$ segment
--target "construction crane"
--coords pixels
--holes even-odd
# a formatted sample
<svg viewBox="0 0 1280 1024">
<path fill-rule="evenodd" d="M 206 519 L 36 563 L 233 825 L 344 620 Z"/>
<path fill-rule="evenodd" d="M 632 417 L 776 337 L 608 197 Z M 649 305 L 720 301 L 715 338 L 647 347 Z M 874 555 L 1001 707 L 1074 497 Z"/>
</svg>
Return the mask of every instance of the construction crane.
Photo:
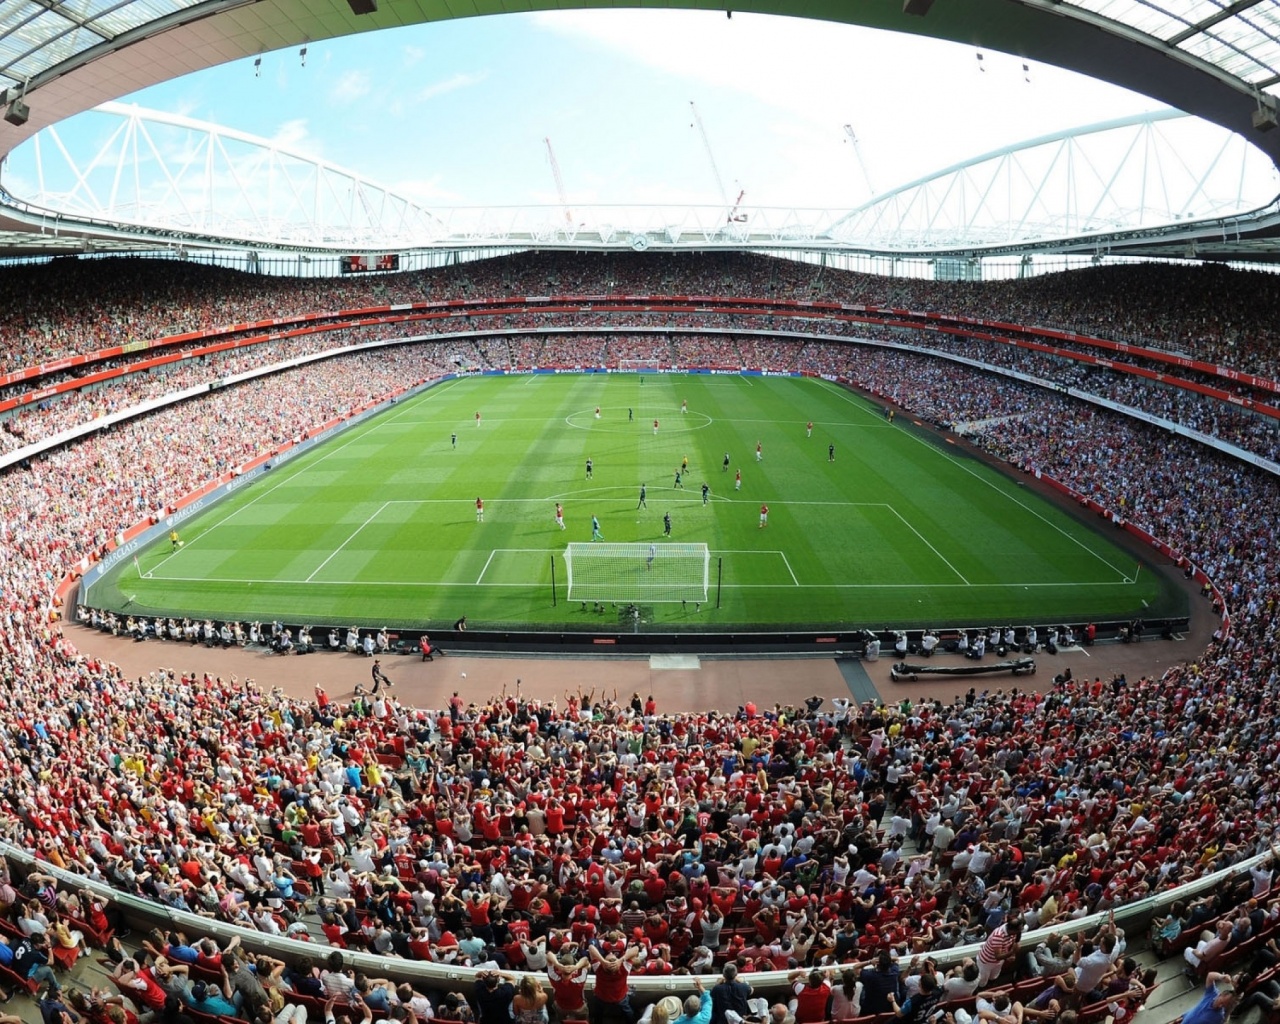
<svg viewBox="0 0 1280 1024">
<path fill-rule="evenodd" d="M 727 220 L 728 223 L 745 223 L 748 219 L 747 214 L 738 212 L 745 194 L 745 190 L 740 190 L 728 215 Z"/>
<path fill-rule="evenodd" d="M 851 125 L 846 123 L 842 128 L 852 145 L 854 153 L 860 167 L 870 197 L 874 197 L 877 193 L 871 181 L 858 139 Z"/>
<path fill-rule="evenodd" d="M 568 205 L 566 192 L 561 173 L 554 152 L 551 141 L 548 136 L 543 138 L 546 148 L 554 180 L 567 225 L 573 226 L 573 217 Z"/>
<path fill-rule="evenodd" d="M 740 190 L 737 197 L 731 205 L 703 123 L 694 101 L 689 101 L 694 121 L 691 126 L 696 128 L 700 137 L 713 174 L 714 180 L 724 205 L 728 210 L 726 223 L 742 223 L 747 221 L 747 215 L 738 213 L 746 190 Z"/>
</svg>

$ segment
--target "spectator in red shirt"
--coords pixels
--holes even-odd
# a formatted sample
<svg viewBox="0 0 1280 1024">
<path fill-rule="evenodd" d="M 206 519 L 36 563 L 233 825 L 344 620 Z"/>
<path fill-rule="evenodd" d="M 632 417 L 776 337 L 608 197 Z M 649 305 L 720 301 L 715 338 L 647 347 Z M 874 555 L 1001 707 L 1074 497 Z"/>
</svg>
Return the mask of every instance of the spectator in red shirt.
<svg viewBox="0 0 1280 1024">
<path fill-rule="evenodd" d="M 795 995 L 789 1007 L 795 1018 L 796 1024 L 817 1024 L 828 1019 L 832 992 L 830 983 L 822 971 L 817 969 L 807 970 L 802 969 L 792 972 L 787 979 L 792 984 Z"/>
<path fill-rule="evenodd" d="M 620 956 L 613 954 L 605 955 L 593 946 L 589 951 L 590 958 L 595 967 L 595 985 L 590 1008 L 590 1024 L 605 1024 L 606 1019 L 621 1021 L 625 1024 L 634 1024 L 635 1014 L 629 998 L 629 984 L 630 966 L 640 955 L 640 947 L 630 947 Z"/>
</svg>

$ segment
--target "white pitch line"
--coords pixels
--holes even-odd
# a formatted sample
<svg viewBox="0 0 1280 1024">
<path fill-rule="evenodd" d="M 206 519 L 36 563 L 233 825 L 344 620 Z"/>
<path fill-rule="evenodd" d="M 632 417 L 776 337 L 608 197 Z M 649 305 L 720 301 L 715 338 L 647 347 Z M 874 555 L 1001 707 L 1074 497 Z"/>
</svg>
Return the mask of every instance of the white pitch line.
<svg viewBox="0 0 1280 1024">
<path fill-rule="evenodd" d="M 387 507 L 390 502 L 385 502 L 373 513 L 336 548 L 303 582 L 310 583 L 314 577 L 318 573 L 348 544 Z"/>
<path fill-rule="evenodd" d="M 868 408 L 865 401 L 850 395 L 843 388 L 829 381 L 822 380 L 826 390 L 849 403 L 866 415 L 875 424 L 888 426 L 883 417 L 878 415 Z"/>
<path fill-rule="evenodd" d="M 481 572 L 477 578 L 475 585 L 479 586 L 498 549 L 494 549 L 490 554 Z"/>
<path fill-rule="evenodd" d="M 800 586 L 799 582 L 790 564 L 785 552 L 780 551 L 776 552 L 781 556 L 785 566 L 792 579 L 795 586 Z"/>
<path fill-rule="evenodd" d="M 1020 500 L 1008 491 L 976 472 L 960 460 L 926 441 L 911 431 L 905 431 L 906 436 L 926 447 L 1006 498 L 1084 550 L 1095 559 L 1105 565 L 1123 580 L 1127 579 L 1126 574 L 1086 544 Z M 831 384 L 835 394 L 858 406 L 856 401 Z"/>
<path fill-rule="evenodd" d="M 799 428 L 804 428 L 808 421 L 792 421 L 767 418 L 734 418 L 723 421 L 730 424 L 755 423 L 764 423 L 783 426 L 793 426 Z M 891 425 L 887 423 L 874 423 L 870 424 L 852 423 L 848 421 L 813 421 L 815 429 L 822 428 L 851 428 L 861 430 L 882 426 L 887 428 Z M 806 438 L 802 440 L 816 440 L 812 438 Z"/>
<path fill-rule="evenodd" d="M 890 511 L 927 547 L 966 585 L 970 584 L 965 576 L 926 538 L 904 517 L 891 505 L 887 505 Z"/>
<path fill-rule="evenodd" d="M 588 496 L 605 492 L 622 492 L 634 498 L 637 487 L 626 485 L 617 485 L 564 492 L 544 498 L 485 498 L 486 504 L 523 503 L 550 503 L 572 499 L 586 500 Z M 779 506 L 793 506 L 882 507 L 891 508 L 885 503 L 791 500 L 771 500 L 769 504 Z M 426 499 L 390 499 L 386 504 L 417 504 L 458 503 L 474 505 L 474 498 L 430 498 Z M 701 503 L 701 497 L 695 492 L 684 498 L 668 493 L 675 488 L 664 487 L 659 489 L 656 500 L 679 502 Z M 755 499 L 737 499 L 722 495 L 710 494 L 710 500 L 725 503 L 757 504 Z"/>
<path fill-rule="evenodd" d="M 970 475 L 1006 498 L 1067 539 L 1113 571 L 1122 581 L 1128 578 L 1125 573 L 1091 547 L 1007 491 L 980 475 L 957 459 L 944 452 L 939 452 L 943 457 Z M 915 436 L 911 431 L 906 434 L 921 444 L 928 444 L 924 440 Z M 933 450 L 939 450 L 930 445 Z"/>
<path fill-rule="evenodd" d="M 863 507 L 876 507 L 893 508 L 884 502 L 859 502 L 816 500 L 802 500 L 770 499 L 769 504 L 776 506 L 829 506 L 862 508 Z M 757 499 L 731 498 L 723 495 L 720 500 L 731 503 L 756 504 Z"/>
<path fill-rule="evenodd" d="M 292 580 L 212 577 L 206 576 L 188 577 L 161 576 L 155 578 L 165 582 L 211 582 L 250 585 L 277 586 L 410 587 L 473 587 L 478 585 L 461 581 L 387 580 Z M 862 589 L 871 590 L 1002 589 L 1026 589 L 1052 587 L 1056 589 L 1071 589 L 1085 587 L 1115 587 L 1128 585 L 1117 580 L 1095 583 L 923 583 L 919 584 L 873 583 L 830 584 L 826 583 L 796 584 L 799 589 L 830 590 Z M 544 580 L 523 583 L 483 583 L 482 587 L 529 588 L 546 586 Z M 778 584 L 744 584 L 724 583 L 725 589 L 776 589 Z"/>
<path fill-rule="evenodd" d="M 170 560 L 176 557 L 179 552 L 178 550 L 173 550 L 167 555 L 166 555 L 149 570 L 148 575 L 155 570 L 166 564 Z M 198 537 L 204 535 L 204 534 L 192 538 L 193 543 L 200 538 Z"/>
<path fill-rule="evenodd" d="M 401 414 L 416 406 L 418 402 L 412 402 L 394 413 L 387 410 L 362 428 L 357 428 L 356 435 L 346 442 L 327 451 L 312 463 L 307 464 L 308 469 L 314 468 L 329 458 L 389 423 L 399 418 Z M 234 509 L 223 518 L 210 524 L 191 540 L 193 544 L 230 522 L 236 515 L 255 504 L 292 480 L 297 473 L 288 472 L 276 482 L 248 501 Z M 423 402 L 459 383 L 458 379 L 430 389 L 422 398 Z M 176 554 L 176 551 L 160 561 L 153 569 L 162 565 Z M 302 465 L 302 460 L 298 460 L 298 465 Z"/>
<path fill-rule="evenodd" d="M 558 554 L 563 553 L 564 547 L 552 549 L 516 548 L 504 548 L 494 549 L 494 553 L 525 553 L 548 554 Z"/>
</svg>

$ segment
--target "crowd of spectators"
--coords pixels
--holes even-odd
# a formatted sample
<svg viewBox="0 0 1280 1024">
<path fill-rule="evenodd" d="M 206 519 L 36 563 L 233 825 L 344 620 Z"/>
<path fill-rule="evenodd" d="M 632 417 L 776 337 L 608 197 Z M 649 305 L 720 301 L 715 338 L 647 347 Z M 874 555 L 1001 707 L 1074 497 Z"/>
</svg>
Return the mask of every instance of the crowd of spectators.
<svg viewBox="0 0 1280 1024">
<path fill-rule="evenodd" d="M 1279 575 L 1272 556 L 1277 541 L 1275 517 L 1280 511 L 1280 490 L 1275 477 L 1161 429 L 1037 388 L 908 352 L 885 350 L 869 354 L 847 371 L 851 380 L 938 423 L 970 423 L 972 441 L 1025 469 L 1046 472 L 1161 538 L 1211 575 L 1227 596 L 1228 604 L 1263 632 L 1235 634 L 1227 664 L 1232 679 L 1256 679 L 1272 685 L 1278 677 L 1269 645 L 1274 639 L 1272 615 Z M 1206 505 L 1202 494 L 1209 480 L 1215 499 Z"/>
<path fill-rule="evenodd" d="M 31 444 L 70 428 L 86 424 L 156 398 L 280 361 L 351 344 L 350 334 L 363 332 L 333 331 L 288 341 L 273 342 L 197 357 L 188 357 L 150 370 L 130 374 L 102 385 L 83 388 L 23 406 L 0 422 L 0 452 Z"/>
<path fill-rule="evenodd" d="M 1220 312 L 1223 295 L 1257 294 L 1271 285 L 1268 278 L 1216 268 L 1107 267 L 1018 282 L 945 284 L 885 279 L 735 253 L 695 261 L 673 256 L 590 258 L 546 252 L 413 274 L 303 281 L 266 278 L 168 261 L 124 260 L 59 260 L 50 268 L 12 271 L 0 287 L 28 287 L 43 272 L 39 290 L 0 331 L 6 370 L 114 344 L 130 344 L 188 330 L 222 329 L 269 316 L 285 317 L 386 303 L 463 297 L 499 300 L 560 289 L 586 295 L 664 293 L 836 300 L 1063 327 L 1184 351 L 1237 368 L 1277 375 L 1274 366 L 1257 363 L 1272 330 L 1259 302 L 1254 322 Z M 780 329 L 832 335 L 909 338 L 927 347 L 977 355 L 1000 366 L 1039 367 L 1056 383 L 1075 385 L 1233 443 L 1271 460 L 1280 452 L 1275 419 L 1154 381 L 1004 346 L 932 332 L 908 332 L 806 317 L 656 311 L 624 314 L 585 311 L 571 317 L 527 311 L 465 321 L 449 318 L 378 325 L 250 347 L 242 353 L 184 361 L 180 367 L 126 375 L 99 388 L 41 399 L 0 421 L 0 450 L 12 450 L 166 391 L 272 361 L 281 354 L 314 351 L 357 340 L 455 332 L 461 327 L 528 329 L 572 323 L 576 327 L 720 327 L 742 331 Z M 608 365 L 650 357 L 671 365 L 742 365 L 777 370 L 809 365 L 788 346 L 744 338 L 694 349 L 676 336 L 666 342 L 633 334 L 625 339 L 601 336 L 598 350 L 556 337 L 493 341 L 466 351 L 458 365 L 469 367 Z M 1263 402 L 1274 396 L 1219 377 L 1179 369 L 1178 374 Z M 0 391 L 4 398 L 61 382 L 84 369 L 59 371 Z M 1138 356 L 1119 354 L 1115 361 L 1168 369 Z M 101 369 L 147 356 L 140 351 L 92 367 Z M 93 316 L 75 318 L 81 306 L 94 309 Z M 1067 341 L 1061 347 L 1083 351 L 1088 347 Z M 148 304 L 137 299 L 144 292 L 156 298 Z M 1090 295 L 1087 314 L 1078 296 Z"/>
<path fill-rule="evenodd" d="M 15 313 L 0 325 L 1 372 L 119 345 L 271 318 L 405 302 L 540 295 L 705 295 L 825 300 L 952 314 L 1059 328 L 1146 344 L 1276 379 L 1278 331 L 1268 314 L 1278 285 L 1273 275 L 1243 272 L 1215 266 L 1192 268 L 1151 264 L 1099 267 L 1018 281 L 945 283 L 859 274 L 741 253 L 604 256 L 542 252 L 396 275 L 326 279 L 272 278 L 174 261 L 130 259 L 61 259 L 49 265 L 9 269 L 0 281 L 0 300 Z"/>
<path fill-rule="evenodd" d="M 837 374 L 929 420 L 970 425 L 971 439 L 998 456 L 1054 476 L 1170 542 L 1222 586 L 1235 626 L 1200 658 L 1153 678 L 1063 681 L 1046 694 L 1003 691 L 886 707 L 845 703 L 669 715 L 638 694 L 568 693 L 561 702 L 456 695 L 445 709 L 409 709 L 384 692 L 339 708 L 321 694 L 311 703 L 239 680 L 158 670 L 137 680 L 80 653 L 49 614 L 48 593 L 67 568 L 102 552 L 112 536 L 213 476 L 351 409 L 473 361 L 562 359 L 584 366 L 612 346 L 612 337 L 592 333 L 579 348 L 569 336 L 408 346 L 344 356 L 207 395 L 114 428 L 5 472 L 0 497 L 0 771 L 0 834 L 56 865 L 183 909 L 268 932 L 416 959 L 548 972 L 557 1006 L 573 1014 L 588 969 L 606 994 L 626 993 L 627 973 L 743 976 L 762 969 L 832 970 L 863 963 L 841 987 L 854 1016 L 928 987 L 912 955 L 1076 917 L 1168 888 L 1266 848 L 1280 815 L 1279 740 L 1271 729 L 1280 696 L 1274 620 L 1280 499 L 1274 478 L 1168 433 L 1023 384 L 915 353 L 736 336 L 731 348 L 745 364 Z M 183 325 L 255 306 L 276 311 L 284 293 L 206 300 L 195 276 L 183 279 L 175 320 Z M 66 343 L 75 317 L 43 297 L 4 328 L 48 346 Z M 702 288 L 729 287 L 737 258 L 716 256 L 679 279 Z M 816 270 L 770 267 L 749 283 L 780 293 Z M 605 259 L 611 288 L 640 289 L 643 262 Z M 147 321 L 107 302 L 89 337 Z M 1100 985 L 1093 945 L 1066 951 L 1067 969 Z M 363 302 L 346 282 L 306 283 L 308 298 Z M 675 335 L 663 342 L 682 356 L 715 351 L 719 338 Z M 523 284 L 530 258 L 493 271 L 509 289 Z M 329 995 L 356 985 L 337 964 L 319 983 Z M 560 260 L 560 286 L 584 288 L 576 262 Z M 181 960 L 184 938 L 161 935 L 155 952 Z M 1120 963 L 1124 945 L 1112 931 L 1107 962 Z M 463 1009 L 440 998 L 430 1013 L 446 1017 Z M 974 967 L 990 975 L 999 942 Z M 486 271 L 468 268 L 469 291 Z"/>
<path fill-rule="evenodd" d="M 1280 460 L 1280 420 L 1230 403 L 1206 397 L 1186 389 L 1143 377 L 1044 353 L 1015 348 L 1001 343 L 930 332 L 916 335 L 911 343 L 923 348 L 959 355 L 988 365 L 1004 367 L 1069 388 L 1108 399 L 1233 444 L 1245 450 L 1274 461 Z M 863 336 L 903 342 L 902 331 L 880 330 L 865 331 Z"/>
</svg>

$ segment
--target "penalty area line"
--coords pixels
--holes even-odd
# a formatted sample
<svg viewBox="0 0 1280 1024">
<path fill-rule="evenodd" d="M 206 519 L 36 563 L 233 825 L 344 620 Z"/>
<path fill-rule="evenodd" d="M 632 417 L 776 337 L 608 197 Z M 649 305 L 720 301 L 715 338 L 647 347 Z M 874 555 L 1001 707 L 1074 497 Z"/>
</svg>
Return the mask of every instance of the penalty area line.
<svg viewBox="0 0 1280 1024">
<path fill-rule="evenodd" d="M 968 585 L 969 581 L 946 557 L 903 516 L 897 510 L 893 505 L 889 504 L 885 506 L 930 550 L 958 577 L 963 584 Z"/>
<path fill-rule="evenodd" d="M 477 578 L 475 586 L 481 585 L 481 582 L 494 557 L 497 552 L 496 548 L 495 550 L 490 552 L 490 554 Z"/>
<path fill-rule="evenodd" d="M 384 503 L 376 510 L 359 526 L 326 558 L 313 571 L 304 582 L 308 583 L 312 582 L 315 576 L 341 551 L 391 503 L 389 501 Z"/>
</svg>

